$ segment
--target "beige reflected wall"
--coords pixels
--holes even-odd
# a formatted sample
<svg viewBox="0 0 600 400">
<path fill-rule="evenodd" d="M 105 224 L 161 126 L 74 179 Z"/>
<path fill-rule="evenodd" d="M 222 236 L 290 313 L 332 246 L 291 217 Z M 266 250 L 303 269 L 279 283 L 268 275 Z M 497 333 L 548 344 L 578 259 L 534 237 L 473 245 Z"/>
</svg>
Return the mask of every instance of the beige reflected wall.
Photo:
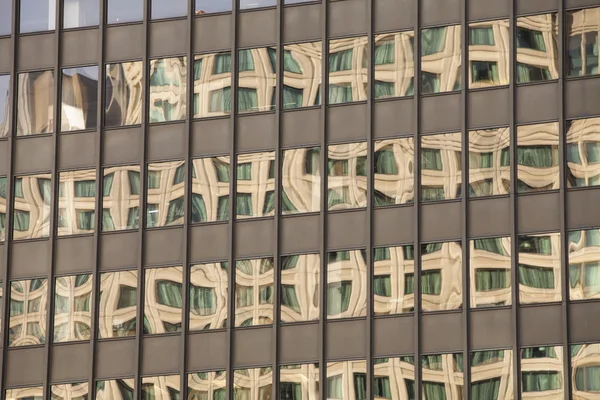
<svg viewBox="0 0 600 400">
<path fill-rule="evenodd" d="M 521 126 L 517 127 L 517 185 L 518 193 L 559 189 L 560 185 L 559 174 L 560 167 L 559 146 L 559 125 L 556 121 L 552 123 L 538 124 Z"/>
<path fill-rule="evenodd" d="M 44 390 L 42 386 L 36 386 L 34 387 L 21 388 L 7 389 L 5 392 L 5 400 L 44 400 Z"/>
<path fill-rule="evenodd" d="M 311 148 L 307 148 L 283 150 L 282 155 L 281 186 L 282 190 L 281 207 L 281 211 L 283 215 L 309 212 L 318 212 L 320 209 L 320 187 L 321 183 L 320 150 L 319 146 Z"/>
<path fill-rule="evenodd" d="M 102 204 L 103 208 L 102 225 L 102 231 L 110 231 L 132 229 L 137 229 L 139 225 L 140 189 L 140 167 L 136 165 L 105 168 L 103 172 L 103 197 Z"/>
<path fill-rule="evenodd" d="M 514 385 L 513 350 L 485 350 L 471 353 L 471 367 L 470 371 L 471 379 L 471 399 L 488 399 L 493 398 L 501 400 L 508 400 L 513 399 Z"/>
<path fill-rule="evenodd" d="M 51 393 L 50 395 L 52 400 L 87 400 L 90 394 L 89 391 L 89 384 L 86 382 L 82 383 L 75 383 L 52 385 L 51 388 Z"/>
<path fill-rule="evenodd" d="M 187 57 L 176 57 L 150 60 L 149 65 L 149 115 L 148 119 L 149 123 L 172 121 L 184 119 L 186 115 L 186 111 L 187 93 L 186 89 L 187 69 Z"/>
<path fill-rule="evenodd" d="M 196 159 L 192 160 L 192 211 L 191 222 L 195 223 L 220 221 L 229 219 L 230 183 L 230 156 L 219 156 L 210 158 Z"/>
<path fill-rule="evenodd" d="M 422 201 L 429 201 L 444 200 L 460 198 L 461 194 L 462 173 L 461 154 L 461 133 L 447 133 L 449 134 L 427 135 L 421 137 L 421 187 Z"/>
<path fill-rule="evenodd" d="M 406 313 L 414 310 L 414 270 L 415 266 L 413 246 L 407 245 L 405 246 L 375 248 L 373 252 L 374 267 L 373 290 L 374 313 L 377 315 L 385 315 Z"/>
<path fill-rule="evenodd" d="M 374 66 L 374 98 L 379 98 L 400 97 L 413 95 L 414 91 L 414 31 L 387 33 L 375 35 Z"/>
<path fill-rule="evenodd" d="M 279 372 L 279 399 L 291 399 L 314 400 L 319 400 L 319 364 L 305 364 L 285 365 L 280 367 Z"/>
<path fill-rule="evenodd" d="M 575 76 L 586 76 L 598 74 L 598 35 L 600 28 L 600 7 L 579 10 L 566 13 L 565 19 L 566 23 L 566 33 L 567 47 L 565 51 L 567 58 L 565 68 L 565 75 L 572 77 Z"/>
<path fill-rule="evenodd" d="M 562 297 L 561 282 L 561 242 L 560 233 L 547 233 L 549 234 L 529 235 L 523 235 L 519 236 L 519 248 L 518 261 L 519 269 L 518 273 L 519 281 L 519 299 L 521 304 L 536 303 L 544 303 L 561 301 Z"/>
<path fill-rule="evenodd" d="M 187 399 L 190 400 L 217 399 L 226 399 L 226 373 L 223 369 L 222 371 L 208 372 L 199 372 L 188 374 L 187 391 Z"/>
<path fill-rule="evenodd" d="M 511 261 L 511 237 L 498 237 L 496 238 L 488 238 L 470 240 L 470 303 L 472 308 L 478 308 L 502 306 L 507 306 L 512 304 Z"/>
<path fill-rule="evenodd" d="M 10 302 L 9 306 L 10 312 L 9 322 L 8 343 L 8 347 L 14 347 L 45 344 L 47 336 L 48 279 L 33 279 L 31 280 L 12 281 L 10 285 Z"/>
<path fill-rule="evenodd" d="M 231 111 L 231 52 L 218 53 L 204 54 L 194 56 L 194 72 L 193 89 L 194 107 L 193 118 L 202 118 L 228 115 Z"/>
<path fill-rule="evenodd" d="M 273 324 L 274 278 L 273 258 L 261 258 L 263 259 L 241 260 L 236 261 L 235 290 L 235 327 Z"/>
<path fill-rule="evenodd" d="M 96 381 L 95 394 L 95 400 L 128 400 L 133 398 L 134 388 L 134 379 L 116 379 L 114 380 L 110 380 Z"/>
<path fill-rule="evenodd" d="M 375 141 L 374 146 L 373 165 L 374 163 L 374 202 L 375 206 L 413 203 L 414 199 L 414 138 L 399 138 L 397 139 L 391 139 Z"/>
<path fill-rule="evenodd" d="M 126 271 L 102 273 L 100 277 L 100 287 L 98 313 L 98 338 L 106 338 L 130 336 L 135 336 L 136 332 L 137 300 L 137 271 Z"/>
<path fill-rule="evenodd" d="M 421 295 L 422 299 L 421 303 L 422 311 L 437 311 L 458 309 L 462 307 L 462 248 L 460 242 L 446 242 L 440 243 L 425 244 L 421 245 Z"/>
<path fill-rule="evenodd" d="M 175 332 L 181 331 L 182 325 L 182 314 L 183 290 L 182 286 L 183 276 L 183 267 L 162 267 L 145 269 L 144 324 L 144 334 L 157 334 Z"/>
<path fill-rule="evenodd" d="M 447 399 L 458 400 L 463 398 L 464 377 L 462 353 L 436 354 L 422 356 L 421 361 L 422 385 L 423 399 Z"/>
<path fill-rule="evenodd" d="M 600 185 L 600 118 L 586 118 L 567 122 L 566 145 L 566 165 L 567 183 L 568 187 L 583 187 Z"/>
<path fill-rule="evenodd" d="M 6 223 L 7 201 L 7 191 L 8 179 L 5 177 L 0 177 L 0 242 L 6 241 Z"/>
<path fill-rule="evenodd" d="M 595 299 L 600 298 L 600 229 L 591 229 L 589 230 L 581 230 L 568 232 L 568 251 L 569 273 L 569 299 L 574 300 Z"/>
<path fill-rule="evenodd" d="M 55 278 L 54 297 L 54 343 L 63 342 L 85 340 L 90 340 L 92 323 L 91 318 L 91 310 L 93 306 L 93 300 L 92 292 L 93 280 L 91 274 L 78 275 L 61 277 Z"/>
<path fill-rule="evenodd" d="M 280 314 L 281 322 L 287 322 L 310 321 L 319 319 L 319 293 L 320 271 L 320 254 L 305 254 L 297 255 L 283 256 L 279 265 L 280 271 L 280 293 L 281 309 Z"/>
<path fill-rule="evenodd" d="M 600 343 L 591 343 L 589 344 L 578 344 L 570 346 L 571 366 L 570 373 L 572 400 L 595 400 L 599 398 L 600 382 L 599 376 L 600 368 Z"/>
<path fill-rule="evenodd" d="M 96 176 L 96 172 L 93 168 L 89 170 L 85 170 L 62 172 L 59 173 L 59 193 L 58 216 L 58 236 L 91 233 L 94 231 L 95 223 L 95 216 Z M 104 181 L 104 190 L 110 189 L 111 182 L 106 178 Z"/>
<path fill-rule="evenodd" d="M 374 359 L 373 372 L 373 395 L 374 399 L 410 400 L 415 398 L 415 369 L 413 356 L 403 356 L 391 358 L 378 358 Z"/>
<path fill-rule="evenodd" d="M 367 142 L 360 142 L 358 143 L 332 145 L 328 146 L 328 210 L 340 210 L 344 209 L 366 207 L 367 203 Z"/>
<path fill-rule="evenodd" d="M 366 361 L 362 360 L 356 360 L 352 361 L 339 361 L 327 363 L 326 374 L 327 380 L 326 385 L 322 385 L 326 388 L 325 398 L 330 399 L 358 400 L 366 398 L 366 390 L 367 368 Z"/>
<path fill-rule="evenodd" d="M 271 111 L 275 109 L 276 72 L 277 68 L 276 51 L 275 47 L 266 47 L 238 51 L 238 96 L 237 100 L 239 113 Z"/>
<path fill-rule="evenodd" d="M 22 239 L 29 239 L 40 238 L 49 236 L 51 210 L 52 205 L 51 198 L 51 192 L 52 188 L 51 179 L 51 174 L 40 174 L 25 176 L 15 178 L 14 197 L 13 226 L 13 239 L 17 240 Z"/>
<path fill-rule="evenodd" d="M 328 69 L 328 104 L 338 104 L 366 100 L 368 97 L 367 89 L 369 62 L 368 48 L 368 38 L 367 36 L 329 40 Z"/>
<path fill-rule="evenodd" d="M 233 399 L 271 400 L 272 396 L 272 390 L 273 372 L 271 367 L 261 367 L 263 368 L 243 369 L 234 370 L 233 385 Z"/>
<path fill-rule="evenodd" d="M 146 227 L 158 227 L 183 224 L 184 217 L 185 171 L 185 161 L 168 161 L 170 162 L 152 163 L 148 164 L 147 175 L 147 210 Z"/>
<path fill-rule="evenodd" d="M 322 42 L 312 42 L 310 43 L 289 44 L 284 45 L 283 78 L 282 109 L 295 108 L 321 105 Z"/>
<path fill-rule="evenodd" d="M 106 127 L 112 127 L 134 125 L 140 124 L 142 117 L 143 68 L 143 61 L 133 61 L 106 65 L 105 70 L 105 86 L 104 123 Z"/>
<path fill-rule="evenodd" d="M 440 27 L 424 29 L 421 32 L 421 88 L 422 94 L 438 93 L 452 91 L 461 89 L 461 60 L 462 48 L 461 25 L 454 25 L 452 26 Z"/>
<path fill-rule="evenodd" d="M 347 250 L 345 251 L 328 252 L 327 257 L 327 295 L 326 299 L 327 311 L 327 319 L 336 319 L 366 316 L 366 312 L 368 292 L 367 291 L 367 275 L 366 250 Z"/>
<path fill-rule="evenodd" d="M 558 38 L 559 30 L 557 14 L 545 14 L 541 15 L 535 15 L 517 18 L 517 29 L 515 42 L 517 47 L 517 64 L 516 69 L 517 83 L 520 83 L 558 79 L 559 75 L 558 56 Z"/>
<path fill-rule="evenodd" d="M 16 99 L 17 107 L 17 112 L 16 135 L 19 136 L 48 133 L 52 132 L 54 128 L 54 85 L 55 83 L 53 71 L 43 71 L 39 72 L 34 72 L 22 73 L 18 75 L 18 83 Z"/>
<path fill-rule="evenodd" d="M 469 89 L 491 87 L 501 85 L 508 85 L 510 81 L 510 39 L 509 20 L 494 20 L 496 21 L 475 22 L 469 24 L 469 69 L 468 73 L 469 79 Z"/>
<path fill-rule="evenodd" d="M 536 399 L 559 400 L 564 399 L 563 352 L 563 346 L 543 346 L 524 348 L 520 350 L 521 392 L 522 399 Z"/>
<path fill-rule="evenodd" d="M 242 154 L 237 156 L 236 214 L 238 219 L 241 219 L 266 216 L 273 216 L 275 213 L 275 151 L 258 153 Z"/>
<path fill-rule="evenodd" d="M 154 400 L 158 399 L 163 400 L 179 400 L 180 394 L 181 379 L 179 375 L 170 375 L 166 376 L 142 377 L 141 398 L 143 400 Z"/>
<path fill-rule="evenodd" d="M 189 324 L 189 329 L 193 331 L 200 330 L 226 328 L 226 324 L 228 312 L 228 267 L 227 262 L 223 262 L 207 263 L 192 265 L 190 272 L 189 305 L 190 309 Z"/>
<path fill-rule="evenodd" d="M 489 196 L 506 194 L 510 194 L 510 132 L 509 128 L 491 129 L 469 131 L 469 197 Z"/>
</svg>

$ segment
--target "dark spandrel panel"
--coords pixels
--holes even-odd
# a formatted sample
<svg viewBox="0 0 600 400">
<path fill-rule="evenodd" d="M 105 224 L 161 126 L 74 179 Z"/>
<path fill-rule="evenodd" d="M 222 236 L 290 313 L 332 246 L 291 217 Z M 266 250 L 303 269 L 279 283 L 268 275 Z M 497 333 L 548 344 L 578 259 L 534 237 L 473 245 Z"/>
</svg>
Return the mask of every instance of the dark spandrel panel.
<svg viewBox="0 0 600 400">
<path fill-rule="evenodd" d="M 276 6 L 277 2 L 276 0 L 239 0 L 239 6 L 240 10 L 267 7 Z"/>
<path fill-rule="evenodd" d="M 549 399 L 563 399 L 564 385 L 563 357 L 565 357 L 563 346 L 545 346 L 543 347 L 532 347 L 520 349 L 521 393 L 522 398 L 533 397 L 545 397 Z"/>
<path fill-rule="evenodd" d="M 544 303 L 561 301 L 562 297 L 561 282 L 561 240 L 560 233 L 547 233 L 549 234 L 529 235 L 523 235 L 519 236 L 518 272 L 519 288 L 519 300 L 521 304 Z"/>
<path fill-rule="evenodd" d="M 222 53 L 198 55 L 194 57 L 194 79 L 193 83 L 194 99 L 194 118 L 201 118 L 228 115 L 231 111 L 231 52 Z"/>
<path fill-rule="evenodd" d="M 151 5 L 151 19 L 172 18 L 177 17 L 186 16 L 188 11 L 188 0 L 152 0 Z"/>
<path fill-rule="evenodd" d="M 327 312 L 327 320 L 346 318 L 366 316 L 366 297 L 367 277 L 366 250 L 346 250 L 327 253 L 327 292 L 326 296 Z"/>
<path fill-rule="evenodd" d="M 178 400 L 180 397 L 180 393 L 181 379 L 179 375 L 172 375 L 168 376 L 142 377 L 141 398 L 143 400 L 153 400 L 157 398 L 167 400 Z"/>
<path fill-rule="evenodd" d="M 105 75 L 105 126 L 109 127 L 120 126 L 141 124 L 142 106 L 143 66 L 141 61 L 127 62 L 107 65 Z"/>
<path fill-rule="evenodd" d="M 557 14 L 546 14 L 517 18 L 516 44 L 517 48 L 517 63 L 516 67 L 517 83 L 520 83 L 558 79 L 559 75 L 558 58 L 558 37 L 559 31 Z"/>
<path fill-rule="evenodd" d="M 95 394 L 95 400 L 127 400 L 133 398 L 134 388 L 134 379 L 118 379 L 114 380 L 108 380 L 96 381 Z"/>
<path fill-rule="evenodd" d="M 11 110 L 11 106 L 9 101 L 10 97 L 11 84 L 11 80 L 9 75 L 0 75 L 0 137 L 4 137 L 8 135 L 10 119 Z"/>
<path fill-rule="evenodd" d="M 221 371 L 207 372 L 199 372 L 188 374 L 187 391 L 188 389 L 188 399 L 213 399 L 217 400 L 226 398 L 226 371 L 222 370 Z"/>
<path fill-rule="evenodd" d="M 65 69 L 62 70 L 61 118 L 61 131 L 70 131 L 91 129 L 95 129 L 97 124 L 97 115 L 98 67 L 96 66 Z"/>
<path fill-rule="evenodd" d="M 377 206 L 412 203 L 414 199 L 414 149 L 413 138 L 399 138 L 386 140 L 376 141 L 374 145 L 374 205 Z"/>
<path fill-rule="evenodd" d="M 240 399 L 271 400 L 272 392 L 273 372 L 271 367 L 261 367 L 263 368 L 245 369 L 234 370 L 233 387 L 233 399 Z"/>
<path fill-rule="evenodd" d="M 13 198 L 14 202 L 13 221 L 13 237 L 15 240 L 48 237 L 50 224 L 52 202 L 51 199 L 51 174 L 40 174 L 15 178 Z"/>
<path fill-rule="evenodd" d="M 264 258 L 262 259 L 242 260 L 236 261 L 235 265 L 236 269 L 235 280 L 235 326 L 240 327 L 273 324 L 274 279 L 273 274 L 273 258 Z"/>
<path fill-rule="evenodd" d="M 266 216 L 273 216 L 275 213 L 275 152 L 263 152 L 259 153 L 242 154 L 237 156 L 236 189 L 236 213 L 237 219 L 243 219 Z"/>
<path fill-rule="evenodd" d="M 42 71 L 36 72 L 22 73 L 18 75 L 17 103 L 17 136 L 47 133 L 51 133 L 53 129 L 54 89 L 54 71 Z"/>
<path fill-rule="evenodd" d="M 499 237 L 497 238 L 487 238 L 475 239 L 470 241 L 470 274 L 471 279 L 470 298 L 470 306 L 473 308 L 485 308 L 512 305 L 511 258 L 511 237 Z"/>
<path fill-rule="evenodd" d="M 406 31 L 408 32 L 389 33 L 376 35 L 375 40 L 374 67 L 374 98 L 384 98 L 410 96 L 414 94 L 414 59 L 413 55 L 414 39 L 414 31 Z"/>
<path fill-rule="evenodd" d="M 595 299 L 600 298 L 600 230 L 596 229 L 582 230 L 568 232 L 568 252 L 569 268 L 569 296 L 571 300 Z"/>
<path fill-rule="evenodd" d="M 448 133 L 450 134 L 429 135 L 421 137 L 421 190 L 422 202 L 455 199 L 461 198 L 462 161 L 461 160 L 461 133 Z"/>
<path fill-rule="evenodd" d="M 98 339 L 118 337 L 135 336 L 136 332 L 137 296 L 138 276 L 137 271 L 120 271 L 101 274 L 100 281 L 98 315 Z"/>
<path fill-rule="evenodd" d="M 559 189 L 560 184 L 559 175 L 560 170 L 559 143 L 559 126 L 558 122 L 541 124 L 521 126 L 517 128 L 517 189 L 518 193 Z"/>
<path fill-rule="evenodd" d="M 195 0 L 195 14 L 198 15 L 215 13 L 224 12 L 229 12 L 232 8 L 232 4 L 231 0 Z"/>
<path fill-rule="evenodd" d="M 100 13 L 99 8 L 101 0 L 63 0 L 63 29 L 93 26 L 99 25 L 99 19 Z"/>
<path fill-rule="evenodd" d="M 473 131 L 469 131 L 469 197 L 501 195 L 510 193 L 510 133 L 509 128 L 498 128 Z"/>
<path fill-rule="evenodd" d="M 281 307 L 280 316 L 282 322 L 290 322 L 318 320 L 320 307 L 319 300 L 320 258 L 319 254 L 304 254 L 302 255 L 293 255 L 282 257 L 279 267 L 280 269 L 280 289 Z"/>
<path fill-rule="evenodd" d="M 212 158 L 196 159 L 192 161 L 192 208 L 191 223 L 198 223 L 220 221 L 229 220 L 230 182 L 230 156 L 221 156 Z"/>
<path fill-rule="evenodd" d="M 320 148 L 315 147 L 313 148 L 308 148 L 284 150 L 282 156 L 281 187 L 282 187 L 281 200 L 281 211 L 282 215 L 295 214 L 309 212 L 318 212 L 320 209 L 320 187 L 321 183 L 320 152 Z"/>
<path fill-rule="evenodd" d="M 271 111 L 275 109 L 276 93 L 276 73 L 277 69 L 276 50 L 274 47 L 261 48 L 242 50 L 238 51 L 238 109 L 239 113 L 252 112 Z"/>
<path fill-rule="evenodd" d="M 56 0 L 20 0 L 20 33 L 24 33 L 55 30 Z"/>
<path fill-rule="evenodd" d="M 44 390 L 42 386 L 37 387 L 33 387 L 21 388 L 9 389 L 5 391 L 5 400 L 43 400 L 44 396 Z"/>
<path fill-rule="evenodd" d="M 508 20 L 498 20 L 496 21 L 478 22 L 469 24 L 469 43 L 468 47 L 469 55 L 469 88 L 482 88 L 503 85 L 508 85 L 510 80 L 510 33 Z"/>
<path fill-rule="evenodd" d="M 566 136 L 566 149 L 567 183 L 568 187 L 583 187 L 600 185 L 600 118 L 587 118 L 568 122 L 568 128 Z"/>
<path fill-rule="evenodd" d="M 176 332 L 180 332 L 182 328 L 183 290 L 182 284 L 183 276 L 183 267 L 164 267 L 160 268 L 145 269 L 145 294 L 144 325 L 143 330 L 144 334 L 158 334 Z"/>
<path fill-rule="evenodd" d="M 421 90 L 423 94 L 438 93 L 459 90 L 461 89 L 461 61 L 462 45 L 461 26 L 458 25 L 444 27 L 423 29 L 421 33 Z"/>
<path fill-rule="evenodd" d="M 377 315 L 388 315 L 399 314 L 414 311 L 414 291 L 415 273 L 414 248 L 411 244 L 406 246 L 390 247 L 385 247 L 375 248 L 373 251 L 374 275 L 373 280 L 373 293 L 374 313 Z"/>
<path fill-rule="evenodd" d="M 89 385 L 88 381 L 83 383 L 72 383 L 66 384 L 52 385 L 50 390 L 51 392 L 51 398 L 54 400 L 67 400 L 71 399 L 86 400 L 90 397 L 89 389 Z"/>
<path fill-rule="evenodd" d="M 10 310 L 8 340 L 8 346 L 13 347 L 36 345 L 46 343 L 47 333 L 48 282 L 48 279 L 30 279 L 32 280 L 13 281 L 10 285 L 10 301 L 9 306 Z"/>
<path fill-rule="evenodd" d="M 298 399 L 315 400 L 319 400 L 319 364 L 305 364 L 285 365 L 280 367 L 279 372 L 279 399 L 286 400 Z M 303 394 L 299 398 L 298 394 Z"/>
<path fill-rule="evenodd" d="M 593 399 L 598 396 L 598 391 L 600 391 L 600 364 L 598 361 L 600 358 L 600 343 L 591 343 L 587 344 L 578 344 L 570 346 L 571 374 L 570 372 L 571 381 L 572 399 Z"/>
<path fill-rule="evenodd" d="M 328 186 L 328 210 L 336 210 L 365 207 L 367 204 L 367 175 L 368 171 L 367 158 L 367 142 L 356 143 L 335 145 L 328 146 L 328 178 L 327 182 Z"/>
<path fill-rule="evenodd" d="M 186 92 L 187 58 L 185 57 L 169 58 L 150 60 L 149 118 L 149 123 L 180 120 L 185 118 L 186 114 Z"/>
<path fill-rule="evenodd" d="M 190 313 L 189 320 L 189 327 L 190 331 L 226 328 L 226 324 L 228 312 L 228 262 L 220 262 L 192 265 L 190 271 L 189 306 Z"/>
<path fill-rule="evenodd" d="M 373 361 L 373 371 L 374 375 L 372 385 L 374 398 L 397 399 L 415 399 L 415 375 L 414 356 L 400 356 L 402 357 L 384 358 L 375 358 Z"/>
<path fill-rule="evenodd" d="M 565 75 L 570 77 L 596 75 L 599 73 L 598 68 L 598 40 L 600 16 L 600 8 L 591 8 L 567 13 L 565 20 L 566 28 L 565 67 Z"/>
<path fill-rule="evenodd" d="M 0 0 L 0 36 L 5 35 L 10 35 L 12 28 L 12 4 L 13 0 Z"/>
<path fill-rule="evenodd" d="M 513 383 L 512 350 L 485 350 L 471 353 L 470 361 L 471 363 L 471 395 L 473 399 L 486 399 L 490 398 L 503 399 L 507 399 L 514 398 L 513 393 L 514 386 Z"/>
<path fill-rule="evenodd" d="M 107 9 L 107 23 L 111 24 L 116 23 L 122 23 L 140 21 L 143 19 L 143 4 L 144 0 L 108 0 Z"/>
<path fill-rule="evenodd" d="M 458 309 L 462 308 L 462 294 L 463 290 L 462 281 L 462 248 L 460 242 L 445 242 L 443 243 L 434 243 L 421 245 L 421 299 L 423 311 L 437 311 Z"/>
<path fill-rule="evenodd" d="M 91 310 L 93 306 L 92 288 L 93 280 L 91 274 L 83 274 L 56 278 L 54 290 L 54 324 L 53 343 L 87 340 L 89 340 L 91 335 Z"/>
<path fill-rule="evenodd" d="M 423 397 L 426 399 L 435 399 L 439 398 L 443 399 L 462 398 L 463 394 L 464 376 L 463 353 L 451 353 L 447 354 L 436 354 L 421 356 L 422 380 Z"/>
<path fill-rule="evenodd" d="M 171 161 L 173 162 L 156 163 L 148 164 L 146 188 L 147 186 L 147 202 L 146 227 L 157 227 L 175 225 L 182 225 L 184 217 L 184 204 L 185 178 L 186 174 L 184 161 Z"/>
<path fill-rule="evenodd" d="M 366 389 L 367 385 L 367 365 L 365 360 L 355 360 L 353 361 L 347 361 L 327 362 L 326 373 L 327 380 L 326 384 L 320 385 L 326 391 L 325 395 L 327 399 L 367 399 Z"/>
<path fill-rule="evenodd" d="M 321 42 L 311 42 L 313 43 L 292 44 L 284 46 L 283 57 L 283 91 L 282 108 L 294 108 L 321 105 L 321 85 L 320 81 L 322 52 L 322 46 Z"/>
<path fill-rule="evenodd" d="M 140 189 L 140 166 L 105 167 L 102 189 L 103 191 L 103 204 L 102 231 L 109 231 L 131 229 L 137 229 L 139 225 Z"/>
<path fill-rule="evenodd" d="M 367 49 L 368 37 L 355 37 L 352 38 L 329 40 L 328 68 L 329 79 L 328 86 L 328 104 L 338 104 L 366 100 L 368 96 L 367 89 L 369 58 L 369 54 Z"/>
</svg>

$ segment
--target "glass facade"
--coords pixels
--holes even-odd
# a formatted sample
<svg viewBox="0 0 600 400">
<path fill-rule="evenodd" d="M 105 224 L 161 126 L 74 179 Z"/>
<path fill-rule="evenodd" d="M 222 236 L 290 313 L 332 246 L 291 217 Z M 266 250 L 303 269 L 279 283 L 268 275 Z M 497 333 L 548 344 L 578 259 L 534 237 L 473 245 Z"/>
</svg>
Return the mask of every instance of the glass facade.
<svg viewBox="0 0 600 400">
<path fill-rule="evenodd" d="M 18 85 L 16 106 L 17 108 L 17 124 L 16 136 L 50 133 L 53 131 L 54 118 L 53 114 L 54 104 L 54 71 L 40 71 L 38 72 L 19 73 L 18 78 Z"/>
</svg>

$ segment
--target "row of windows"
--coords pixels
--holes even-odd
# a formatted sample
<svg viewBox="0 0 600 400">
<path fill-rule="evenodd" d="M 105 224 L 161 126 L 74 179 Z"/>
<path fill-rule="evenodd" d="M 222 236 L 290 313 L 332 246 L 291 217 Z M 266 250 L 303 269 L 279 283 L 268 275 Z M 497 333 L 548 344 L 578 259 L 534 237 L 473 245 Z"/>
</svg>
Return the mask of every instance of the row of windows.
<svg viewBox="0 0 600 400">
<path fill-rule="evenodd" d="M 566 353 L 562 346 L 542 346 L 519 349 L 520 392 L 522 397 L 535 397 L 542 396 L 552 399 L 563 399 L 566 379 L 570 380 L 573 399 L 588 399 L 596 397 L 600 391 L 600 343 L 571 345 Z M 326 399 L 367 400 L 367 364 L 365 360 L 330 362 L 326 364 L 326 386 L 319 385 L 319 364 L 310 363 L 279 366 L 279 400 L 318 400 L 320 390 L 326 390 Z M 514 388 L 513 349 L 479 351 L 470 353 L 470 398 L 474 400 L 498 400 L 514 398 Z M 462 399 L 465 381 L 463 353 L 428 354 L 421 357 L 421 371 L 423 400 Z M 416 400 L 414 355 L 373 359 L 372 386 L 373 399 Z M 247 369 L 237 369 L 233 371 L 233 400 L 271 400 L 274 372 L 270 366 Z M 191 373 L 187 375 L 187 400 L 211 399 L 222 400 L 226 398 L 226 370 Z M 141 400 L 163 399 L 179 400 L 181 391 L 180 375 L 141 377 Z M 93 395 L 95 400 L 132 400 L 135 385 L 133 378 L 96 381 Z M 74 398 L 86 400 L 90 394 L 88 382 L 67 384 L 51 385 L 50 390 L 53 399 L 64 400 Z M 43 386 L 26 388 L 7 389 L 6 400 L 43 400 Z M 563 357 L 570 357 L 571 368 L 565 378 Z"/>
</svg>

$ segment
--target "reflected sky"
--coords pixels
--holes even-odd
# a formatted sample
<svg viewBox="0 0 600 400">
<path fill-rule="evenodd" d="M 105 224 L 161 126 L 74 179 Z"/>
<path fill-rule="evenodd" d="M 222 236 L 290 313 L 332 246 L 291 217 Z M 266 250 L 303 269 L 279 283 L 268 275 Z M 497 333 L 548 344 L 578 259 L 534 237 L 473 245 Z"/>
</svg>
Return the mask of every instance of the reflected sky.
<svg viewBox="0 0 600 400">
<path fill-rule="evenodd" d="M 151 7 L 151 19 L 172 18 L 177 17 L 186 16 L 188 11 L 188 0 L 152 0 Z"/>
<path fill-rule="evenodd" d="M 231 11 L 232 7 L 232 0 L 195 0 L 195 14 L 197 15 L 214 13 Z"/>
<path fill-rule="evenodd" d="M 20 0 L 20 33 L 55 30 L 55 26 L 56 0 Z"/>
<path fill-rule="evenodd" d="M 140 21 L 143 19 L 143 0 L 108 0 L 107 9 L 107 21 L 109 24 L 116 23 L 122 23 Z"/>
<path fill-rule="evenodd" d="M 0 35 L 10 35 L 11 31 L 12 23 L 12 0 L 0 0 Z"/>
<path fill-rule="evenodd" d="M 100 4 L 99 0 L 64 0 L 63 11 L 63 29 L 91 26 L 99 25 L 99 8 Z"/>
</svg>

